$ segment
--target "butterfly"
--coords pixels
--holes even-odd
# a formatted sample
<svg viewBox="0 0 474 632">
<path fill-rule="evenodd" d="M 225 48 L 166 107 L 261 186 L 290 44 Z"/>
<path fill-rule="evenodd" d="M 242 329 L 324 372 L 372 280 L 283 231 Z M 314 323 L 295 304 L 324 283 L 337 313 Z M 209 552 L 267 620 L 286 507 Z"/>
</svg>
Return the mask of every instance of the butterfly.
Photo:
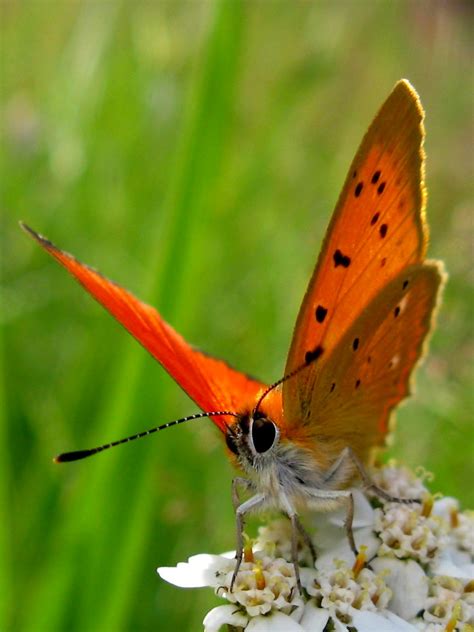
<svg viewBox="0 0 474 632">
<path fill-rule="evenodd" d="M 243 556 L 243 524 L 248 513 L 271 507 L 286 514 L 292 523 L 293 564 L 298 584 L 301 588 L 296 552 L 297 537 L 302 536 L 314 554 L 314 548 L 298 517 L 305 509 L 328 509 L 347 503 L 346 531 L 353 551 L 357 551 L 352 531 L 353 501 L 350 486 L 358 477 L 372 493 L 395 501 L 372 482 L 368 469 L 389 435 L 393 408 L 409 394 L 411 373 L 424 352 L 445 277 L 441 262 L 425 260 L 428 232 L 425 216 L 426 194 L 424 183 L 424 114 L 418 95 L 407 80 L 399 80 L 372 122 L 354 158 L 326 234 L 319 258 L 299 311 L 283 378 L 270 385 L 252 378 L 191 346 L 151 307 L 23 224 L 23 228 L 51 255 L 151 353 L 200 408 L 202 412 L 96 448 L 66 453 L 55 458 L 58 463 L 80 459 L 182 422 L 209 416 L 222 434 L 230 458 L 247 476 L 234 478 L 232 496 L 237 522 L 237 562 L 230 587 L 231 591 Z M 241 490 L 250 494 L 246 500 L 240 501 Z"/>
</svg>

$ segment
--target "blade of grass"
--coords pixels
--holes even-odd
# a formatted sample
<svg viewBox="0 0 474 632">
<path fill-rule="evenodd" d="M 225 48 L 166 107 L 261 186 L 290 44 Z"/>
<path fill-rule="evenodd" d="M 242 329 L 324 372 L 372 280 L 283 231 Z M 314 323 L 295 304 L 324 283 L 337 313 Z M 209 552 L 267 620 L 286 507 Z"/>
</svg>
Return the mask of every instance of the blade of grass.
<svg viewBox="0 0 474 632">
<path fill-rule="evenodd" d="M 164 209 L 164 216 L 167 223 L 165 234 L 160 234 L 160 243 L 165 237 L 165 245 L 156 259 L 149 264 L 151 294 L 158 294 L 156 285 L 159 278 L 160 307 L 168 314 L 174 314 L 173 321 L 178 321 L 177 300 L 183 287 L 183 274 L 188 262 L 184 253 L 188 252 L 188 243 L 209 208 L 209 195 L 214 189 L 225 150 L 226 130 L 232 110 L 232 97 L 235 88 L 241 24 L 241 3 L 220 2 L 216 5 L 208 41 L 188 102 L 188 112 L 169 196 Z M 89 603 L 92 608 L 84 608 L 85 615 L 81 628 L 117 629 L 125 618 L 136 593 L 136 579 L 140 566 L 145 562 L 147 537 L 151 530 L 154 507 L 150 500 L 154 483 L 152 472 L 156 465 L 154 447 L 150 445 L 137 479 L 132 483 L 136 491 L 131 504 L 129 519 L 121 537 L 120 554 L 112 575 L 106 567 L 111 551 L 104 551 L 102 555 L 103 582 L 109 581 L 109 599 L 101 607 L 101 616 L 97 618 L 96 591 L 91 588 Z M 121 507 L 120 490 L 117 496 L 117 508 Z M 141 376 L 145 384 L 154 378 Z M 105 481 L 104 491 L 110 487 L 111 481 Z M 154 560 L 146 560 L 147 565 L 154 565 Z"/>
<path fill-rule="evenodd" d="M 0 506 L 4 508 L 2 518 L 0 522 L 0 623 L 0 629 L 8 629 L 12 605 L 12 566 L 11 562 L 10 523 L 11 508 L 9 467 L 10 463 L 8 444 L 6 414 L 6 399 L 3 363 L 4 358 L 3 347 L 3 330 L 0 330 Z"/>
<path fill-rule="evenodd" d="M 73 625 L 79 629 L 120 629 L 135 595 L 135 570 L 142 563 L 153 510 L 150 500 L 151 471 L 154 465 L 150 448 L 145 448 L 146 454 L 135 471 L 127 518 L 117 524 L 114 535 L 106 534 L 98 527 L 104 495 L 108 495 L 108 502 L 119 514 L 124 490 L 116 489 L 124 457 L 117 455 L 90 465 L 83 493 L 78 493 L 66 509 L 69 513 L 62 536 L 72 540 L 70 558 L 54 564 L 56 571 L 50 574 L 61 580 L 53 582 L 63 596 L 56 594 L 55 601 L 60 604 L 53 619 L 47 622 L 49 627 L 61 627 L 67 624 L 67 611 L 84 553 L 93 560 L 85 581 L 81 582 L 82 590 L 75 598 L 81 605 L 75 613 Z M 165 223 L 160 236 L 160 248 L 154 251 L 150 243 L 151 259 L 147 267 L 148 275 L 145 284 L 153 295 L 160 289 L 160 305 L 168 315 L 174 311 L 185 264 L 186 245 L 197 221 L 206 211 L 206 194 L 212 190 L 225 147 L 225 130 L 231 111 L 232 95 L 235 84 L 240 32 L 240 3 L 223 3 L 216 4 L 214 23 L 204 57 L 188 101 L 188 115 L 178 153 L 174 176 L 163 212 Z M 127 350 L 102 413 L 101 433 L 105 435 L 125 433 L 135 399 L 143 363 L 131 344 Z M 38 626 L 38 609 L 30 620 L 32 629 Z"/>
</svg>

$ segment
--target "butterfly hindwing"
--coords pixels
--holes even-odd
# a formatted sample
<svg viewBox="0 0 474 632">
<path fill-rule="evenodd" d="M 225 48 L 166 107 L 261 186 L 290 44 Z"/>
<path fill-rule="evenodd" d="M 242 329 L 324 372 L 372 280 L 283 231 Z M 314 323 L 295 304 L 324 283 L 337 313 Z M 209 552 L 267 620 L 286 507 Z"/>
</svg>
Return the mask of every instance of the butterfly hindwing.
<svg viewBox="0 0 474 632">
<path fill-rule="evenodd" d="M 49 241 L 22 223 L 23 228 L 48 252 L 73 275 L 78 282 L 124 326 L 162 365 L 203 411 L 239 410 L 247 404 L 250 408 L 260 393 L 265 389 L 265 385 L 229 367 L 224 361 L 207 355 L 189 345 L 169 324 L 165 322 L 154 308 L 140 301 L 129 292 L 88 266 L 80 262 L 71 255 L 59 249 Z M 213 420 L 222 431 L 226 428 L 224 418 L 215 416 Z"/>
<path fill-rule="evenodd" d="M 423 353 L 426 336 L 431 328 L 436 306 L 445 275 L 440 262 L 428 262 L 410 266 L 389 283 L 362 312 L 339 341 L 316 380 L 314 393 L 305 415 L 300 421 L 307 429 L 320 449 L 336 454 L 347 446 L 351 446 L 364 463 L 368 460 L 372 448 L 383 444 L 389 429 L 390 412 L 409 393 L 411 372 Z"/>
<path fill-rule="evenodd" d="M 424 188 L 423 111 L 416 93 L 407 81 L 399 81 L 369 128 L 352 164 L 328 230 L 317 265 L 300 309 L 288 357 L 285 373 L 289 373 L 312 358 L 317 358 L 309 367 L 283 385 L 283 402 L 286 419 L 297 419 L 304 413 L 312 399 L 317 377 L 336 348 L 342 336 L 378 293 L 404 268 L 422 261 L 426 250 L 427 231 L 424 219 L 425 193 Z"/>
</svg>

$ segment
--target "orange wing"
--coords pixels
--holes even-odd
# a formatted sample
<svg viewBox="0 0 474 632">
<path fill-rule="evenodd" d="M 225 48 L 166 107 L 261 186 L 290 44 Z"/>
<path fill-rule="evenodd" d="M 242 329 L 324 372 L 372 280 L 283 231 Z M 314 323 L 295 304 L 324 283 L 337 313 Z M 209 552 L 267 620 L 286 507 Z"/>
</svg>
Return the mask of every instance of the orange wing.
<svg viewBox="0 0 474 632">
<path fill-rule="evenodd" d="M 427 230 L 424 219 L 425 195 L 424 184 L 423 111 L 416 92 L 406 80 L 399 81 L 374 120 L 364 138 L 352 164 L 325 238 L 317 266 L 310 282 L 298 316 L 285 371 L 289 373 L 312 358 L 317 358 L 309 367 L 283 385 L 283 402 L 285 418 L 291 424 L 307 415 L 319 374 L 341 338 L 357 317 L 387 283 L 406 267 L 423 261 L 427 242 Z"/>
<path fill-rule="evenodd" d="M 161 364 L 203 411 L 227 411 L 239 412 L 247 407 L 251 409 L 259 395 L 267 386 L 253 379 L 229 367 L 224 361 L 208 356 L 192 347 L 168 324 L 164 321 L 155 309 L 140 301 L 127 291 L 77 260 L 71 255 L 59 249 L 46 239 L 24 224 L 20 225 L 48 252 L 73 275 L 80 284 L 124 326 Z M 213 421 L 224 432 L 226 427 L 223 417 L 214 417 Z"/>
<path fill-rule="evenodd" d="M 321 454 L 318 463 L 327 466 L 345 447 L 350 446 L 364 463 L 369 461 L 374 447 L 383 445 L 389 429 L 390 412 L 409 393 L 411 372 L 424 351 L 426 337 L 431 328 L 437 303 L 445 276 L 443 266 L 438 262 L 427 262 L 410 266 L 393 279 L 373 300 L 344 334 L 319 376 L 310 406 L 311 414 L 307 424 L 301 424 L 301 437 L 311 437 L 312 443 Z"/>
</svg>

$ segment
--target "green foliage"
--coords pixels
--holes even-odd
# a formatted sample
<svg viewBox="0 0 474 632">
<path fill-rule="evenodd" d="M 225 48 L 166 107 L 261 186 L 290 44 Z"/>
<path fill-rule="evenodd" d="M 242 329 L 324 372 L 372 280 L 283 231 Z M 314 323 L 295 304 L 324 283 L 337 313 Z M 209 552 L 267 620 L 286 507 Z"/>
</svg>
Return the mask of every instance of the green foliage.
<svg viewBox="0 0 474 632">
<path fill-rule="evenodd" d="M 209 422 L 197 422 L 78 464 L 54 466 L 50 458 L 58 452 L 96 445 L 195 411 L 194 407 L 152 359 L 17 228 L 19 218 L 153 304 L 193 343 L 270 382 L 281 375 L 296 313 L 347 168 L 371 118 L 398 78 L 405 76 L 417 87 L 426 110 L 431 256 L 444 259 L 451 276 L 429 358 L 419 375 L 416 397 L 402 408 L 392 454 L 413 466 L 421 464 L 437 473 L 435 488 L 473 505 L 470 354 L 472 318 L 469 183 L 473 165 L 467 137 L 473 103 L 466 85 L 472 56 L 464 10 L 459 3 L 246 3 L 225 1 L 193 3 L 2 3 L 2 247 L 5 290 L 2 309 L 0 455 L 0 629 L 31 631 L 199 630 L 203 614 L 219 601 L 209 592 L 185 592 L 163 584 L 154 573 L 157 565 L 172 565 L 199 551 L 219 552 L 234 547 L 234 525 L 230 499 L 231 472 L 218 434 Z"/>
</svg>

